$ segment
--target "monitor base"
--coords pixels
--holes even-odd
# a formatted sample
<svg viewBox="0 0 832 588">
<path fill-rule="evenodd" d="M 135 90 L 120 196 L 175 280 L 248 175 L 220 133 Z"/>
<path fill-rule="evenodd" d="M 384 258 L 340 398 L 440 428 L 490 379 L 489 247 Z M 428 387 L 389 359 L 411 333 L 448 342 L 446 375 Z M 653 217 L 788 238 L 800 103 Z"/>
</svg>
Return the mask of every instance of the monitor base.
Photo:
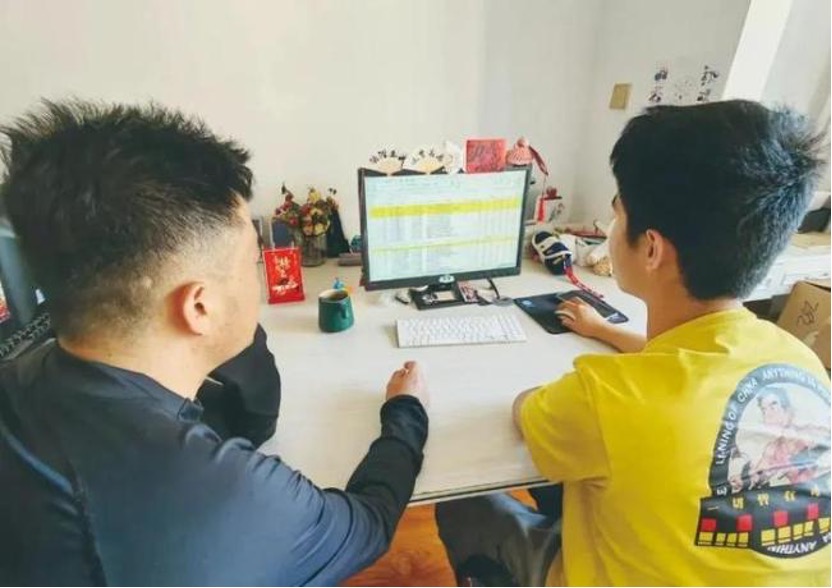
<svg viewBox="0 0 832 588">
<path fill-rule="evenodd" d="M 437 284 L 416 288 L 410 288 L 410 294 L 411 298 L 418 309 L 423 310 L 462 305 L 467 303 L 462 294 L 457 283 L 453 282 L 448 284 Z"/>
</svg>

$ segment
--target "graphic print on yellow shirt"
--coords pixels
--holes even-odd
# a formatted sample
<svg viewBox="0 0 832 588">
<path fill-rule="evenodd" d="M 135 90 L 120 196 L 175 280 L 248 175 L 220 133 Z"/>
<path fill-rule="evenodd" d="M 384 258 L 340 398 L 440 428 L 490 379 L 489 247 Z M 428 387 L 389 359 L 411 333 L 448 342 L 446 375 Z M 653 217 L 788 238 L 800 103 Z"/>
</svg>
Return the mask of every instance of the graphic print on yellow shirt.
<svg viewBox="0 0 832 588">
<path fill-rule="evenodd" d="M 714 448 L 709 477 L 711 496 L 702 499 L 695 542 L 698 546 L 750 549 L 771 557 L 794 558 L 812 553 L 830 544 L 830 428 L 828 420 L 830 401 L 826 388 L 807 372 L 790 365 L 770 364 L 754 370 L 741 381 L 727 403 Z"/>
</svg>

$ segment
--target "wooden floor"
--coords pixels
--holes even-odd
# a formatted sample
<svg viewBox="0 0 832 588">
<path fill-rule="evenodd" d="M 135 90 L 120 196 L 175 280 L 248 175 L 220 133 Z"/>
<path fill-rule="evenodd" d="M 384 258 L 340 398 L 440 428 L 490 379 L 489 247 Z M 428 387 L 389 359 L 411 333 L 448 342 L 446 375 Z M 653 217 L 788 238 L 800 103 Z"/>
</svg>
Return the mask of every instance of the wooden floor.
<svg viewBox="0 0 832 588">
<path fill-rule="evenodd" d="M 434 505 L 410 507 L 406 510 L 397 530 L 390 551 L 373 565 L 346 581 L 342 586 L 455 586 L 454 576 L 439 538 L 434 518 Z"/>
<path fill-rule="evenodd" d="M 395 535 L 390 551 L 372 566 L 352 577 L 341 585 L 345 586 L 456 586 L 454 576 L 445 554 L 435 523 L 433 505 L 426 505 L 407 508 Z M 511 492 L 517 498 L 530 504 L 534 503 L 526 491 Z"/>
</svg>

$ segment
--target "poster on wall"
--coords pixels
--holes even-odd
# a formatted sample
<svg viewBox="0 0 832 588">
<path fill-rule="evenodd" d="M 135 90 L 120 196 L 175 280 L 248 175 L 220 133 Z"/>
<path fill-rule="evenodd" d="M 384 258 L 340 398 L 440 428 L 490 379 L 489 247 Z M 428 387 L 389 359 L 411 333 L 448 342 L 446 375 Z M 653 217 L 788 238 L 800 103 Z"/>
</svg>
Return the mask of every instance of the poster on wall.
<svg viewBox="0 0 832 588">
<path fill-rule="evenodd" d="M 661 104 L 674 105 L 689 105 L 705 103 L 719 99 L 724 85 L 722 73 L 711 60 L 690 58 L 676 58 L 658 62 L 653 70 L 649 85 L 647 97 L 647 107 Z"/>
</svg>

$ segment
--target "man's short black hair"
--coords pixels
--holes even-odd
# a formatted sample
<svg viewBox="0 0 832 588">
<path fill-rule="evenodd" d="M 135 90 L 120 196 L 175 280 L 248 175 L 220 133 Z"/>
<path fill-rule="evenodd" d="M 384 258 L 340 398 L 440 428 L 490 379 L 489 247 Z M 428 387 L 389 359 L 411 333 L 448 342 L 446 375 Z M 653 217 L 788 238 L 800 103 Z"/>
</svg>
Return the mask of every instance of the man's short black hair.
<svg viewBox="0 0 832 588">
<path fill-rule="evenodd" d="M 75 337 L 99 325 L 126 326 L 146 316 L 147 289 L 158 279 L 158 271 L 178 254 L 198 246 L 237 223 L 238 198 L 251 199 L 251 173 L 246 164 L 249 153 L 232 142 L 218 139 L 201 122 L 158 106 L 105 105 L 74 101 L 61 103 L 45 102 L 43 107 L 0 129 L 7 140 L 2 155 L 6 168 L 0 199 L 17 234 L 35 280 L 43 290 L 58 335 Z"/>
<path fill-rule="evenodd" d="M 629 121 L 613 149 L 610 159 L 628 221 L 628 239 L 632 245 L 648 229 L 656 230 L 669 240 L 677 250 L 681 273 L 688 292 L 696 299 L 743 298 L 763 279 L 777 255 L 782 251 L 804 215 L 823 160 L 824 138 L 802 117 L 788 110 L 771 110 L 755 102 L 734 100 L 693 106 L 656 106 Z"/>
</svg>

